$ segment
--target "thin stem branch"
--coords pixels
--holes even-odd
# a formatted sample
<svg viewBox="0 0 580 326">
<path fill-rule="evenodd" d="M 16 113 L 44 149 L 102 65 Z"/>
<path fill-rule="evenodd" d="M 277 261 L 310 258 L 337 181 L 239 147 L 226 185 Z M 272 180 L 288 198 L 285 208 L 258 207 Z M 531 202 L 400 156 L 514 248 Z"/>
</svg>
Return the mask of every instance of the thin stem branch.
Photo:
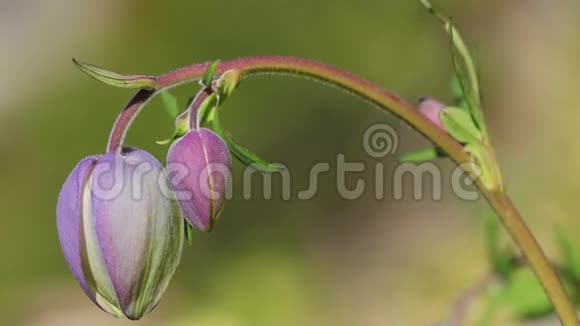
<svg viewBox="0 0 580 326">
<path fill-rule="evenodd" d="M 228 70 L 238 70 L 243 78 L 258 74 L 282 74 L 313 79 L 328 84 L 355 95 L 400 118 L 418 131 L 440 148 L 456 163 L 463 166 L 472 160 L 457 141 L 418 112 L 414 107 L 395 95 L 366 80 L 331 66 L 304 59 L 291 57 L 272 56 L 270 57 L 249 57 L 220 63 L 215 74 L 221 74 Z M 477 185 L 506 227 L 509 233 L 529 262 L 545 290 L 564 326 L 578 326 L 578 322 L 575 309 L 539 245 L 505 193 L 501 191 L 491 192 L 477 178 Z M 111 133 L 108 145 L 108 151 L 120 151 L 124 137 L 132 121 L 148 101 L 159 92 L 185 83 L 200 79 L 211 63 L 203 63 L 190 66 L 156 77 L 157 90 L 140 90 L 120 114 Z"/>
<path fill-rule="evenodd" d="M 491 272 L 486 274 L 475 283 L 461 293 L 455 301 L 452 307 L 449 318 L 445 321 L 433 324 L 430 326 L 459 326 L 464 325 L 469 309 L 472 303 L 481 297 L 484 292 L 495 282 L 500 278 L 493 272 Z"/>
<path fill-rule="evenodd" d="M 189 126 L 190 130 L 200 129 L 199 120 L 200 108 L 205 100 L 211 95 L 211 91 L 207 88 L 202 88 L 204 89 L 200 90 L 191 102 L 187 110 L 189 111 Z"/>
</svg>

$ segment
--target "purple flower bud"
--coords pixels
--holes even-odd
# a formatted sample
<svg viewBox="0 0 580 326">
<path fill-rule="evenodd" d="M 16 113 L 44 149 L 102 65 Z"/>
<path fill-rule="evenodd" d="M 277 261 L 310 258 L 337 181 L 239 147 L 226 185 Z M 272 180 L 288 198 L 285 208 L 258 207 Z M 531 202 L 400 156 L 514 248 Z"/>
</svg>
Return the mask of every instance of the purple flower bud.
<svg viewBox="0 0 580 326">
<path fill-rule="evenodd" d="M 130 150 L 122 154 L 111 153 L 98 157 L 87 157 L 78 164 L 69 176 L 60 193 L 57 206 L 57 226 L 61 247 L 69 267 L 87 296 L 103 310 L 117 317 L 125 316 L 133 320 L 139 319 L 156 306 L 165 290 L 180 260 L 184 234 L 182 218 L 174 210 L 172 202 L 164 189 L 167 179 L 160 163 L 148 153 L 138 150 Z"/>
<path fill-rule="evenodd" d="M 191 225 L 202 231 L 209 231 L 217 218 L 224 204 L 225 194 L 230 178 L 230 159 L 228 147 L 220 137 L 210 130 L 204 128 L 197 130 L 192 130 L 172 144 L 167 155 L 167 168 L 171 184 L 184 216 Z"/>
<path fill-rule="evenodd" d="M 430 98 L 421 98 L 419 106 L 419 112 L 431 121 L 440 128 L 445 129 L 441 121 L 440 116 L 441 111 L 445 108 L 445 105 L 438 101 L 434 99 Z"/>
</svg>

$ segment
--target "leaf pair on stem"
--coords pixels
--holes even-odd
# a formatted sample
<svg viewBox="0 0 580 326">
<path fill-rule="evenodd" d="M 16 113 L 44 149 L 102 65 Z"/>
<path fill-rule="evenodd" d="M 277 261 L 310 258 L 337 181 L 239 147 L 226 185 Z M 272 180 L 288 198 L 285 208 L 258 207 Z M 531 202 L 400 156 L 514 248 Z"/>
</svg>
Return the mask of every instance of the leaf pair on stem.
<svg viewBox="0 0 580 326">
<path fill-rule="evenodd" d="M 471 170 L 473 177 L 479 177 L 488 190 L 503 190 L 502 184 L 492 147 L 490 143 L 482 111 L 481 95 L 476 67 L 464 41 L 450 19 L 435 10 L 428 0 L 421 0 L 422 4 L 438 19 L 442 22 L 449 36 L 450 51 L 455 74 L 454 79 L 456 100 L 458 107 L 445 107 L 439 112 L 438 121 L 451 136 L 463 145 L 465 150 L 471 155 L 473 162 Z M 424 150 L 403 156 L 400 161 L 418 163 L 434 159 L 443 155 L 437 148 L 429 148 Z"/>
</svg>

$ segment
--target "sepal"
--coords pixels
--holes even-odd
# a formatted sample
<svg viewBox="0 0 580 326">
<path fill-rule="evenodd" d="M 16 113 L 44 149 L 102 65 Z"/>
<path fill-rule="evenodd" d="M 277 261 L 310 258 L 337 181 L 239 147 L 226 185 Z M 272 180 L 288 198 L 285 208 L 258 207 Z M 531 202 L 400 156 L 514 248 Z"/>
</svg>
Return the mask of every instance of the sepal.
<svg viewBox="0 0 580 326">
<path fill-rule="evenodd" d="M 157 82 L 155 77 L 143 75 L 122 75 L 88 63 L 80 62 L 73 58 L 73 63 L 83 72 L 95 79 L 108 85 L 121 88 L 154 90 L 157 89 Z"/>
</svg>

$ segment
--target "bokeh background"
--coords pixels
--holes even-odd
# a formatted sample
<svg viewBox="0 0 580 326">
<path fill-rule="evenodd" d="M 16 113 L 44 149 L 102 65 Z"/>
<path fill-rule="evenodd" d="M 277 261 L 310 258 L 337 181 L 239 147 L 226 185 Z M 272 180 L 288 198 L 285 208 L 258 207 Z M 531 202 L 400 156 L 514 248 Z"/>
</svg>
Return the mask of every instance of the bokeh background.
<svg viewBox="0 0 580 326">
<path fill-rule="evenodd" d="M 452 72 L 445 34 L 416 1 L 320 1 L 298 0 L 258 1 L 154 1 L 0 0 L 0 8 L 0 262 L 0 325 L 128 325 L 134 323 L 111 318 L 99 310 L 86 298 L 67 269 L 58 244 L 55 225 L 55 201 L 66 176 L 83 156 L 103 152 L 110 126 L 133 92 L 104 86 L 75 70 L 71 56 L 121 72 L 158 74 L 196 62 L 252 55 L 294 55 L 329 63 L 368 78 L 414 103 L 425 94 L 450 101 L 448 82 Z M 446 318 L 457 295 L 489 270 L 482 238 L 481 214 L 485 211 L 485 203 L 461 202 L 447 190 L 443 201 L 412 201 L 412 188 L 406 189 L 406 200 L 375 200 L 370 190 L 363 198 L 349 202 L 340 197 L 333 174 L 323 176 L 315 199 L 283 201 L 277 191 L 270 201 L 257 195 L 245 201 L 239 192 L 227 205 L 213 234 L 196 234 L 193 246 L 186 248 L 182 263 L 159 307 L 139 323 L 143 325 L 191 325 L 224 326 L 261 325 L 430 325 Z M 479 1 L 433 1 L 452 15 L 475 50 L 481 67 L 486 117 L 512 197 L 552 257 L 556 256 L 552 230 L 557 225 L 579 235 L 580 147 L 577 143 L 580 118 L 580 4 L 577 0 Z M 321 161 L 335 162 L 337 154 L 343 153 L 349 161 L 386 164 L 387 173 L 397 165 L 396 155 L 377 161 L 365 153 L 361 140 L 366 129 L 377 122 L 387 122 L 400 133 L 399 155 L 429 144 L 408 127 L 353 97 L 308 81 L 276 77 L 261 77 L 246 81 L 223 110 L 224 124 L 241 142 L 269 160 L 285 163 L 292 173 L 293 192 L 306 188 L 310 166 Z M 173 125 L 157 99 L 139 117 L 126 142 L 145 149 L 164 161 L 166 148 L 153 143 L 170 135 Z M 176 90 L 183 104 L 194 91 L 192 85 Z M 234 185 L 239 191 L 242 166 L 236 162 Z M 501 312 L 495 325 L 510 325 L 508 312 Z M 437 163 L 446 172 L 452 165 L 443 159 Z M 371 169 L 363 175 L 370 182 L 375 177 Z M 549 318 L 540 324 L 555 325 Z"/>
</svg>

